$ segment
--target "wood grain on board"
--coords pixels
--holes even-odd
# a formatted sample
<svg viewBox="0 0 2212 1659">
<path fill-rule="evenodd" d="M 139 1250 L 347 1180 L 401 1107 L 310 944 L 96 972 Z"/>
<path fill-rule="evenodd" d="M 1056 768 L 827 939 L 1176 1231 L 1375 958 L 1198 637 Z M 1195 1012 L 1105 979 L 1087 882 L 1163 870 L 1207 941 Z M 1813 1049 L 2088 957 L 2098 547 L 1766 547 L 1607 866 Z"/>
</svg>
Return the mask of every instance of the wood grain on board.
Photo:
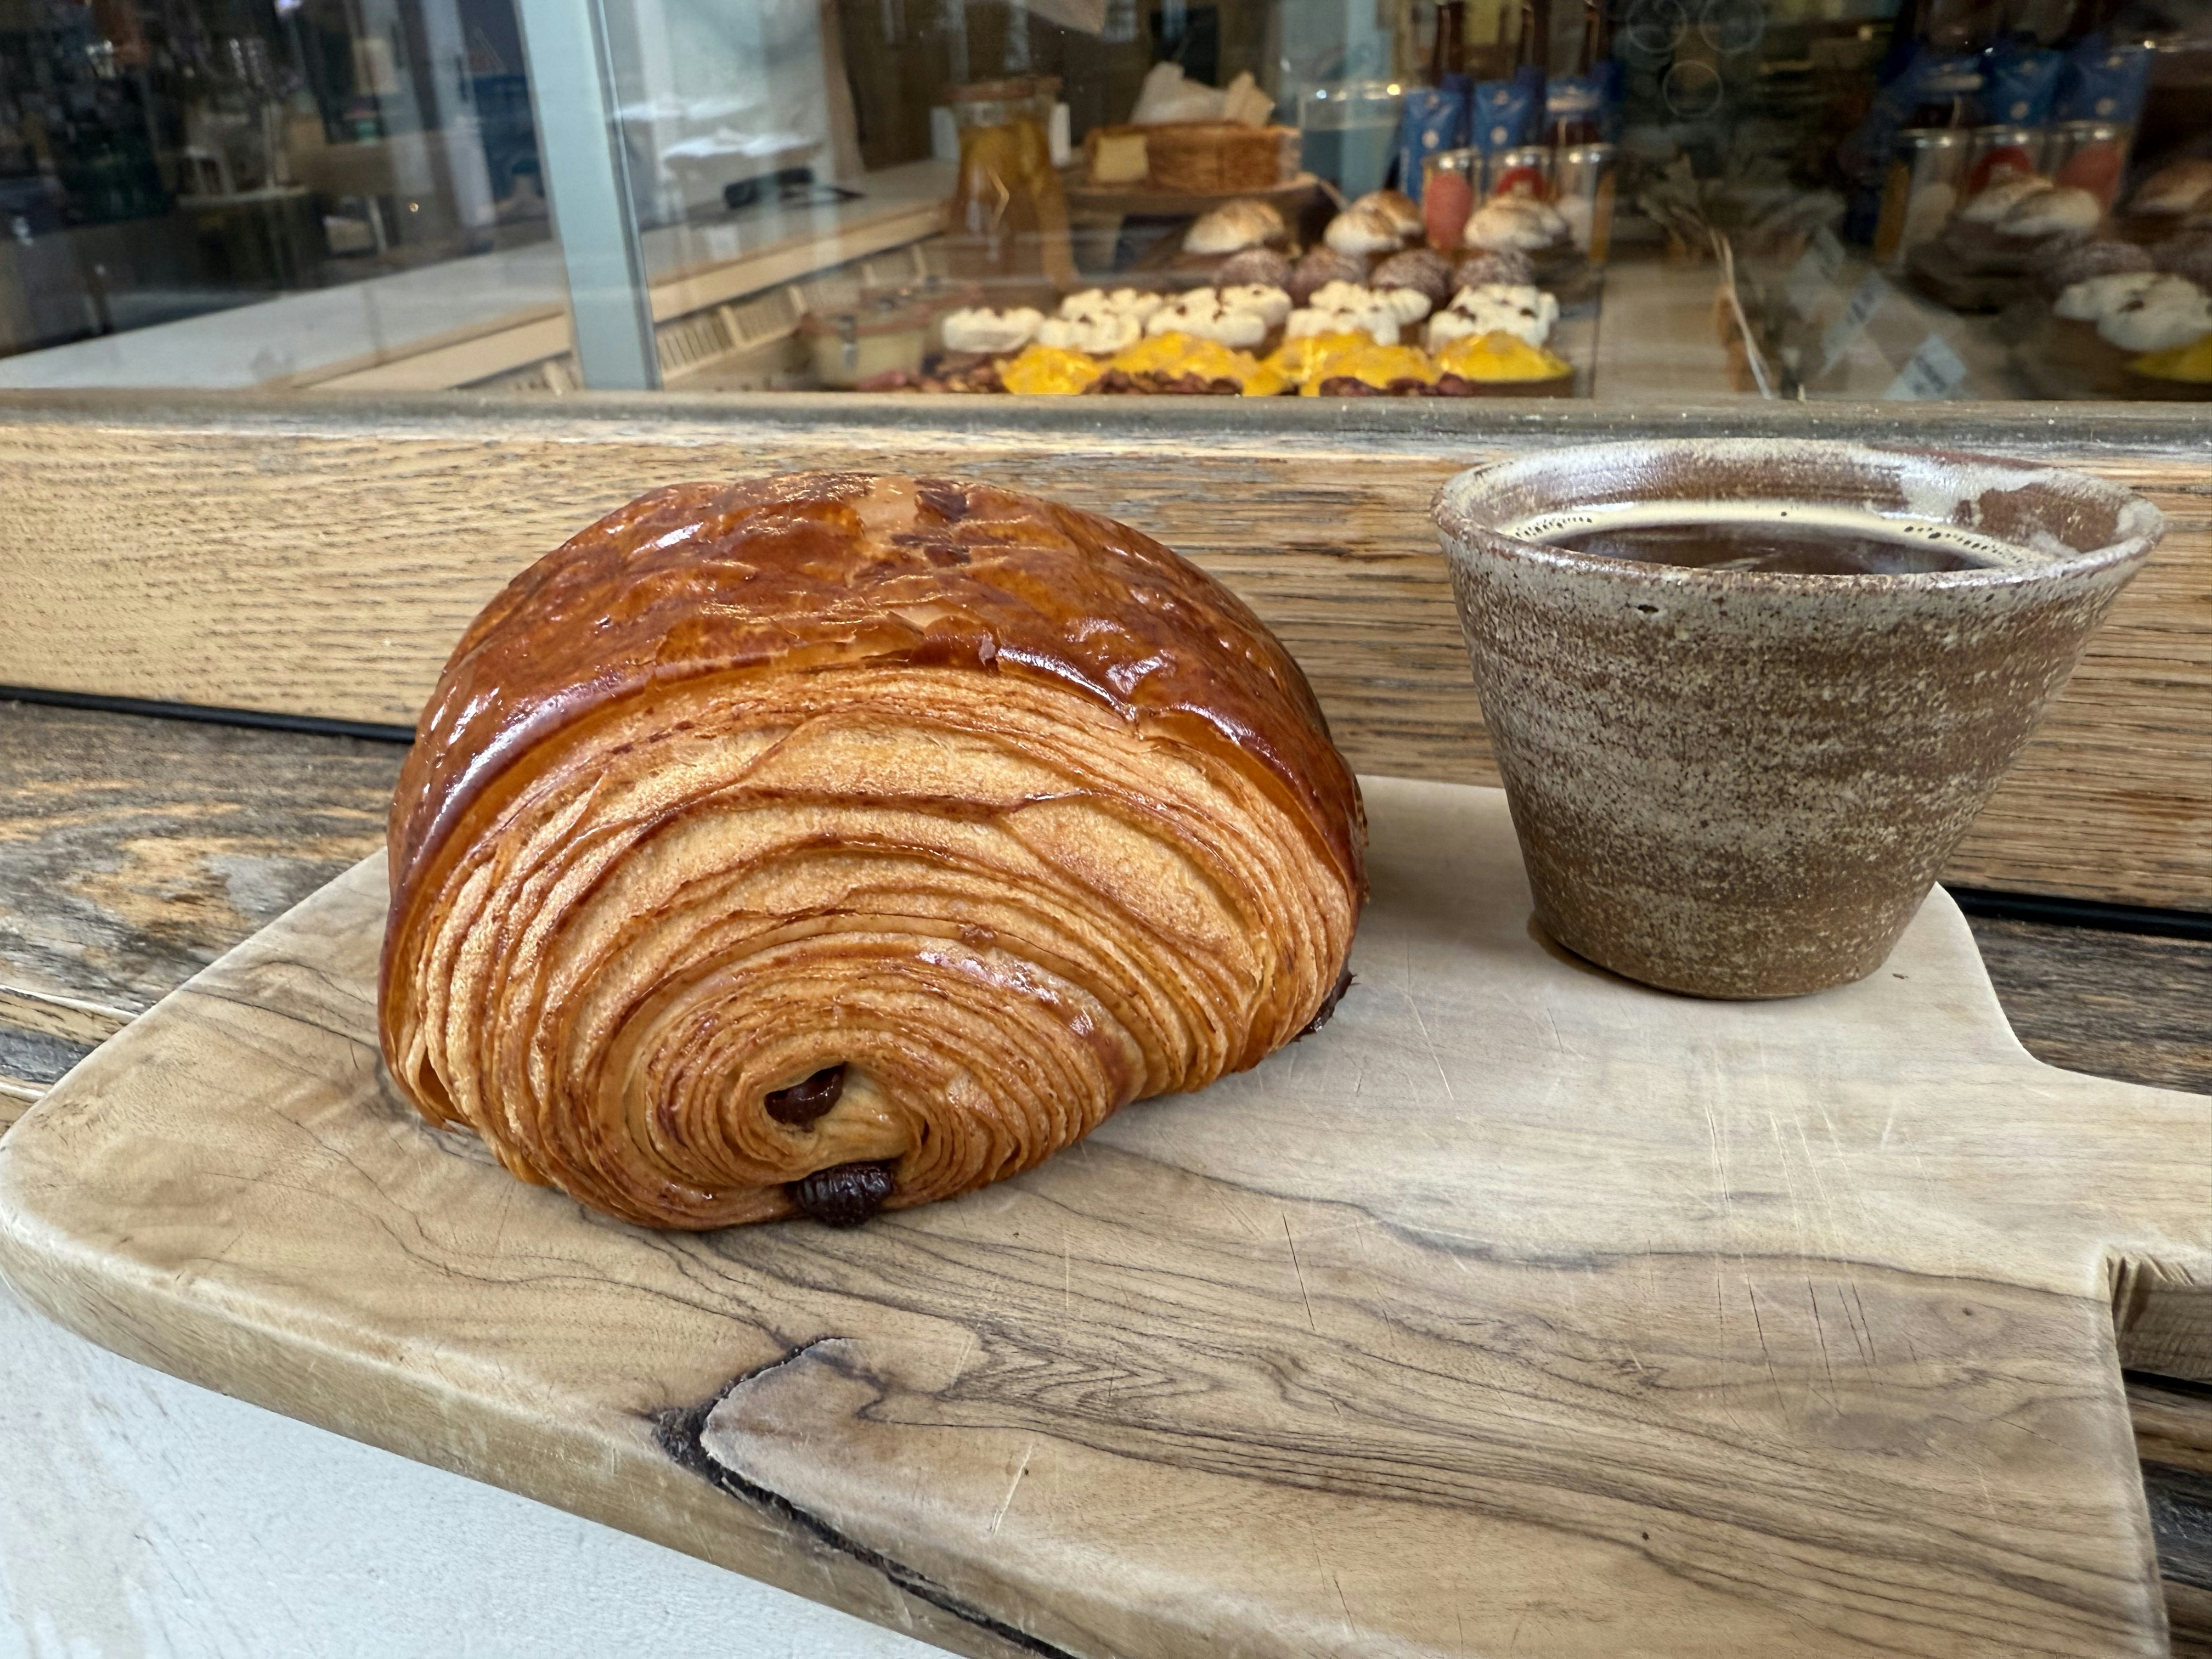
<svg viewBox="0 0 2212 1659">
<path fill-rule="evenodd" d="M 1346 750 L 1365 769 L 1465 782 L 1493 778 L 1427 501 L 1459 465 L 1518 447 L 1641 434 L 1772 431 L 1978 446 L 2081 465 L 2145 490 L 2173 521 L 2169 540 L 2120 602 L 2063 699 L 1958 855 L 1948 877 L 1977 886 L 2212 910 L 2212 486 L 2203 475 L 2201 430 L 2185 418 L 2106 407 L 1910 410 L 1771 405 L 1674 412 L 1397 403 L 1243 404 L 1212 399 L 911 399 L 820 397 L 569 400 L 557 405 L 453 398 L 401 403 L 44 393 L 0 399 L 0 459 L 12 482 L 0 508 L 0 659 L 8 683 L 398 725 L 410 722 L 460 628 L 509 575 L 599 514 L 660 483 L 816 466 L 961 471 L 1125 517 L 1226 580 L 1281 635 L 1308 671 Z"/>
<path fill-rule="evenodd" d="M 0 1125 L 98 1044 L 202 967 L 382 843 L 384 823 L 403 750 L 399 744 L 0 702 Z"/>
<path fill-rule="evenodd" d="M 2138 1315 L 2199 1299 L 2212 1271 L 2212 1102 L 2044 1068 L 2011 1038 L 1956 908 L 1934 896 L 1885 970 L 1855 988 L 1785 1003 L 1707 1005 L 1633 988 L 1541 945 L 1497 793 L 1370 779 L 1376 896 L 1355 951 L 1357 983 L 1325 1031 L 1202 1095 L 1134 1106 L 1030 1176 L 839 1234 L 802 1223 L 683 1237 L 613 1226 L 505 1176 L 469 1140 L 432 1133 L 380 1079 L 371 1033 L 383 872 L 366 862 L 104 1046 L 0 1141 L 0 1255 L 13 1282 L 65 1323 L 136 1358 L 376 1443 L 527 1492 L 971 1654 L 2159 1654 L 2166 1626 L 2120 1373 Z M 2166 1361 L 2212 1377 L 2212 1340 Z"/>
</svg>

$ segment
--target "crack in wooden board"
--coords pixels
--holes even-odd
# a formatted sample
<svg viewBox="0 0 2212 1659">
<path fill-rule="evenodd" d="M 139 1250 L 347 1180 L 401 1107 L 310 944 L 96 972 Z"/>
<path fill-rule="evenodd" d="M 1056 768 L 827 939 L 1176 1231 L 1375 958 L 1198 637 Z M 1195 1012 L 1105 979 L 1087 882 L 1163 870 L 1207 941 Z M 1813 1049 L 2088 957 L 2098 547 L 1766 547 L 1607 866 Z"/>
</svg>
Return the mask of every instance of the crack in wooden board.
<svg viewBox="0 0 2212 1659">
<path fill-rule="evenodd" d="M 206 972 L 92 1056 L 0 1145 L 0 1262 L 20 1289 L 75 1329 L 176 1374 L 603 1520 L 968 1653 L 1331 1654 L 2157 1654 L 2165 1625 L 2118 1367 L 2111 1298 L 2203 1372 L 2207 1242 L 2212 1102 L 2045 1068 L 2012 1039 L 1956 908 L 1936 896 L 1881 975 L 1848 990 L 1783 1005 L 1702 1005 L 1626 986 L 1535 941 L 1501 797 L 1488 790 L 1370 779 L 1377 895 L 1355 954 L 1358 981 L 1325 1031 L 1200 1097 L 1140 1104 L 1027 1177 L 841 1235 L 800 1224 L 685 1237 L 619 1227 L 507 1177 L 469 1140 L 429 1132 L 380 1078 L 372 1039 L 382 870 L 367 863 Z"/>
</svg>

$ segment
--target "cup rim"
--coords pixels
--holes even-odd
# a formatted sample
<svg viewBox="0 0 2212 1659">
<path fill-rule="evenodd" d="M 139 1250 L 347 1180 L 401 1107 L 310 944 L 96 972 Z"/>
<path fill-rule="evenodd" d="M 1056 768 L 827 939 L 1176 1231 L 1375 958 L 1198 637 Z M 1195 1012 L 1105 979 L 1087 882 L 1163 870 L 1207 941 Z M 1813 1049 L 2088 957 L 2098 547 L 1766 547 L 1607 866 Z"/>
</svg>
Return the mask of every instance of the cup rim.
<svg viewBox="0 0 2212 1659">
<path fill-rule="evenodd" d="M 1462 470 L 1441 484 L 1431 500 L 1431 517 L 1452 559 L 1469 558 L 1476 548 L 1563 572 L 1576 571 L 1619 579 L 1737 592 L 1808 593 L 1872 592 L 2005 587 L 2085 575 L 2141 561 L 2154 548 L 2168 529 L 2163 512 L 2136 491 L 2075 468 L 1988 453 L 1835 439 L 1739 438 L 1629 440 L 1515 454 Z M 1513 536 L 1468 516 L 1468 500 L 1480 490 L 1512 482 L 1515 474 L 1553 467 L 1563 454 L 1627 459 L 1687 455 L 1780 461 L 1844 460 L 1980 469 L 2030 476 L 2111 506 L 2119 536 L 2102 545 L 2032 564 L 1906 573 L 1802 573 L 1728 569 L 1659 564 L 1560 549 Z"/>
</svg>

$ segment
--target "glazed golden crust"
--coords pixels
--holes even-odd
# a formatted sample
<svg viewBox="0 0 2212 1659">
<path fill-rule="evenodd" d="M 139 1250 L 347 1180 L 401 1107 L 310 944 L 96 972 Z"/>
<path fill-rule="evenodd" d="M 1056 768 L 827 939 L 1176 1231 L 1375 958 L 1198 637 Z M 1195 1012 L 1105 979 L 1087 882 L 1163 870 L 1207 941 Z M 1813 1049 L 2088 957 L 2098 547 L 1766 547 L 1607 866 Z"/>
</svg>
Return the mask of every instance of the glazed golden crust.
<svg viewBox="0 0 2212 1659">
<path fill-rule="evenodd" d="M 702 1228 L 791 1213 L 790 1183 L 829 1167 L 872 1161 L 893 1170 L 893 1206 L 947 1195 L 1032 1165 L 1133 1097 L 1203 1085 L 1257 1060 L 1308 1023 L 1338 980 L 1364 891 L 1359 799 L 1295 664 L 1242 605 L 1177 556 L 1121 525 L 1006 491 L 951 481 L 810 476 L 658 490 L 599 522 L 518 578 L 474 623 L 440 682 L 395 797 L 391 826 L 393 896 L 380 997 L 384 1050 L 396 1079 L 428 1116 L 472 1126 L 515 1172 L 644 1224 Z M 842 1091 L 819 1118 L 793 1123 L 764 1109 L 765 1097 L 842 1065 Z"/>
</svg>

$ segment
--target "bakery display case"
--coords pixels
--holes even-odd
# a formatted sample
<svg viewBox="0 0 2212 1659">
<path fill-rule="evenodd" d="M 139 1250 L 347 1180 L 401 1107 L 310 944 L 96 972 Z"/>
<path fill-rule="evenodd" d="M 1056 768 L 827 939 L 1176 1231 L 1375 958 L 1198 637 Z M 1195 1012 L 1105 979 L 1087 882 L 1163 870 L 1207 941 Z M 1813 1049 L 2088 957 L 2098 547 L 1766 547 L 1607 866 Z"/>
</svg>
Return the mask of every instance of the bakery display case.
<svg viewBox="0 0 2212 1659">
<path fill-rule="evenodd" d="M 2212 389 L 2212 15 L 2185 0 L 1405 0 L 1346 13 L 1310 0 L 1228 0 L 1152 11 L 1126 0 L 893 0 L 798 8 L 761 0 L 726 19 L 682 0 L 600 0 L 605 52 L 564 55 L 557 8 L 538 23 L 490 0 L 406 0 L 392 28 L 319 0 L 212 41 L 118 5 L 94 10 L 75 35 L 24 34 L 83 94 L 65 144 L 49 78 L 15 76 L 0 134 L 15 238 L 2 244 L 0 385 L 239 385 L 362 391 L 637 389 L 1119 395 L 2191 401 Z M 538 126 L 547 100 L 598 117 Z"/>
<path fill-rule="evenodd" d="M 880 391 L 1330 396 L 2169 400 L 2200 397 L 2212 328 L 2212 137 L 2197 96 L 2212 70 L 2212 26 L 2200 9 L 2112 0 L 2000 4 L 1721 3 L 1405 3 L 1348 24 L 1285 1 L 1175 17 L 1011 11 L 993 33 L 910 27 L 894 42 L 873 13 L 839 14 L 860 108 L 918 102 L 955 117 L 978 95 L 1018 84 L 1052 101 L 1069 229 L 1040 231 L 1023 285 L 981 294 L 915 361 L 857 383 Z M 740 367 L 694 362 L 671 384 L 745 390 L 818 384 L 756 354 Z M 890 154 L 892 123 L 870 117 L 866 149 Z M 957 263 L 925 237 L 914 253 L 932 271 Z"/>
</svg>

